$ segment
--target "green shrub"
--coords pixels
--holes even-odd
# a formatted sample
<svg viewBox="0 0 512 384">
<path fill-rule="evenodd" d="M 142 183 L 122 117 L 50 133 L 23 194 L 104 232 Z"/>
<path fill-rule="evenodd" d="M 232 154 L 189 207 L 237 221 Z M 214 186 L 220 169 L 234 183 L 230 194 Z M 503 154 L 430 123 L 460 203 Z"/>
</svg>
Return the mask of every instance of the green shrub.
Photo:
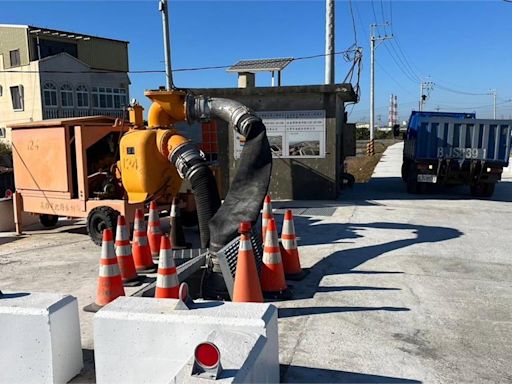
<svg viewBox="0 0 512 384">
<path fill-rule="evenodd" d="M 12 154 L 12 150 L 11 146 L 7 143 L 3 142 L 0 142 L 0 155 L 10 155 Z"/>
<path fill-rule="evenodd" d="M 369 140 L 370 135 L 369 133 L 369 129 L 367 128 L 357 128 L 356 131 L 356 140 Z"/>
</svg>

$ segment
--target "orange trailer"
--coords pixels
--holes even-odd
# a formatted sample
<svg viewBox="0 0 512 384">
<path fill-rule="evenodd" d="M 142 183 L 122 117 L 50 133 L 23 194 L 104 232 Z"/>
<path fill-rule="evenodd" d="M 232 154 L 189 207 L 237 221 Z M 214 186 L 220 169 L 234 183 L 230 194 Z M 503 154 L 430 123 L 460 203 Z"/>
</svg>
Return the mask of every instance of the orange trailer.
<svg viewBox="0 0 512 384">
<path fill-rule="evenodd" d="M 88 117 L 47 120 L 14 125 L 12 129 L 12 142 L 16 191 L 14 195 L 15 220 L 17 234 L 22 234 L 22 211 L 40 215 L 40 220 L 43 225 L 50 227 L 56 224 L 59 216 L 79 218 L 87 218 L 87 229 L 94 242 L 101 242 L 101 231 L 107 227 L 115 227 L 117 215 L 122 214 L 126 216 L 128 222 L 133 222 L 135 210 L 144 207 L 143 203 L 130 204 L 120 180 L 115 160 L 119 157 L 119 141 L 124 131 L 128 131 L 129 125 L 110 117 L 94 116 Z"/>
</svg>

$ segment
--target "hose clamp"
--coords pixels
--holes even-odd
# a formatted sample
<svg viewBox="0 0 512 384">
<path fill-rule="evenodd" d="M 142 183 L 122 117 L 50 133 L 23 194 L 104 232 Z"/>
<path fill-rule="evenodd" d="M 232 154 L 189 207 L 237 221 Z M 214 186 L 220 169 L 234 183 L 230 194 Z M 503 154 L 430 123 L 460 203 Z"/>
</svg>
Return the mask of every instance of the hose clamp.
<svg viewBox="0 0 512 384">
<path fill-rule="evenodd" d="M 207 122 L 211 119 L 211 115 L 209 103 L 209 98 L 205 96 L 195 96 L 188 93 L 186 100 L 187 122 L 191 123 L 195 121 Z"/>
<path fill-rule="evenodd" d="M 205 162 L 204 154 L 202 154 L 192 142 L 188 142 L 181 145 L 174 150 L 168 157 L 170 161 L 176 168 L 179 174 L 182 179 L 189 179 L 198 168 L 202 166 Z"/>
</svg>

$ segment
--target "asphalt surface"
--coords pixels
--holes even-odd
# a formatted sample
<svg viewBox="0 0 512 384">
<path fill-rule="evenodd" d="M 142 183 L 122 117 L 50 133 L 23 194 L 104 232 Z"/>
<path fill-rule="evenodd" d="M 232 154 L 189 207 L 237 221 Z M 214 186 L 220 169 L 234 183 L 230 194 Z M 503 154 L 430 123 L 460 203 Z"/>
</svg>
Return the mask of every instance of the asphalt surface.
<svg viewBox="0 0 512 384">
<path fill-rule="evenodd" d="M 283 382 L 453 383 L 468 382 L 481 383 L 512 382 L 509 366 L 512 359 L 512 272 L 511 249 L 512 174 L 497 186 L 495 196 L 489 200 L 472 199 L 467 187 L 418 196 L 408 195 L 400 179 L 401 143 L 388 148 L 379 164 L 371 181 L 344 192 L 338 202 L 300 201 L 275 203 L 277 221 L 282 222 L 281 208 L 293 208 L 303 266 L 311 272 L 302 282 L 293 282 L 294 300 L 279 303 L 280 357 Z M 92 244 L 85 233 L 83 222 L 61 221 L 58 228 L 51 230 L 29 229 L 21 238 L 8 233 L 0 234 L 0 288 L 7 291 L 30 291 L 70 293 L 77 297 L 81 308 L 94 300 L 98 268 L 99 248 Z M 92 314 L 80 311 L 81 327 L 86 369 L 74 382 L 94 382 L 93 360 Z M 139 288 L 127 288 L 128 295 Z"/>
</svg>

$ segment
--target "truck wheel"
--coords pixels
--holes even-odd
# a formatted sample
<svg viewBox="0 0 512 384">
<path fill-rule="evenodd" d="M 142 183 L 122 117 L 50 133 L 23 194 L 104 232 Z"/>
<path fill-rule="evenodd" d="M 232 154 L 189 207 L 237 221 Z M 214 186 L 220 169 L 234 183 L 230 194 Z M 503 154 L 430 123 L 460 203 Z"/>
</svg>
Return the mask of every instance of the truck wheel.
<svg viewBox="0 0 512 384">
<path fill-rule="evenodd" d="M 471 194 L 476 197 L 490 197 L 493 195 L 495 187 L 495 183 L 476 183 L 478 184 L 471 185 L 470 188 Z"/>
<path fill-rule="evenodd" d="M 93 242 L 97 245 L 101 245 L 102 241 L 103 230 L 110 227 L 115 234 L 117 219 L 120 213 L 112 208 L 105 206 L 93 208 L 89 213 L 87 219 L 87 230 L 90 237 Z"/>
<path fill-rule="evenodd" d="M 417 194 L 420 192 L 419 188 L 419 184 L 417 180 L 417 173 L 415 172 L 408 172 L 408 175 L 406 183 L 406 188 L 408 193 L 411 194 Z"/>
<path fill-rule="evenodd" d="M 408 162 L 403 161 L 401 168 L 401 177 L 403 182 L 407 183 L 408 180 L 409 166 Z"/>
<path fill-rule="evenodd" d="M 39 220 L 40 224 L 47 228 L 51 228 L 55 226 L 57 224 L 58 220 L 58 216 L 54 215 L 46 214 L 43 214 L 39 215 Z"/>
<path fill-rule="evenodd" d="M 352 188 L 355 182 L 355 178 L 352 174 L 344 172 L 345 173 L 341 173 L 340 178 L 340 183 L 341 189 L 344 189 L 345 187 Z"/>
<path fill-rule="evenodd" d="M 487 183 L 486 186 L 485 195 L 483 196 L 488 197 L 492 197 L 493 194 L 495 189 L 496 183 Z"/>
</svg>

